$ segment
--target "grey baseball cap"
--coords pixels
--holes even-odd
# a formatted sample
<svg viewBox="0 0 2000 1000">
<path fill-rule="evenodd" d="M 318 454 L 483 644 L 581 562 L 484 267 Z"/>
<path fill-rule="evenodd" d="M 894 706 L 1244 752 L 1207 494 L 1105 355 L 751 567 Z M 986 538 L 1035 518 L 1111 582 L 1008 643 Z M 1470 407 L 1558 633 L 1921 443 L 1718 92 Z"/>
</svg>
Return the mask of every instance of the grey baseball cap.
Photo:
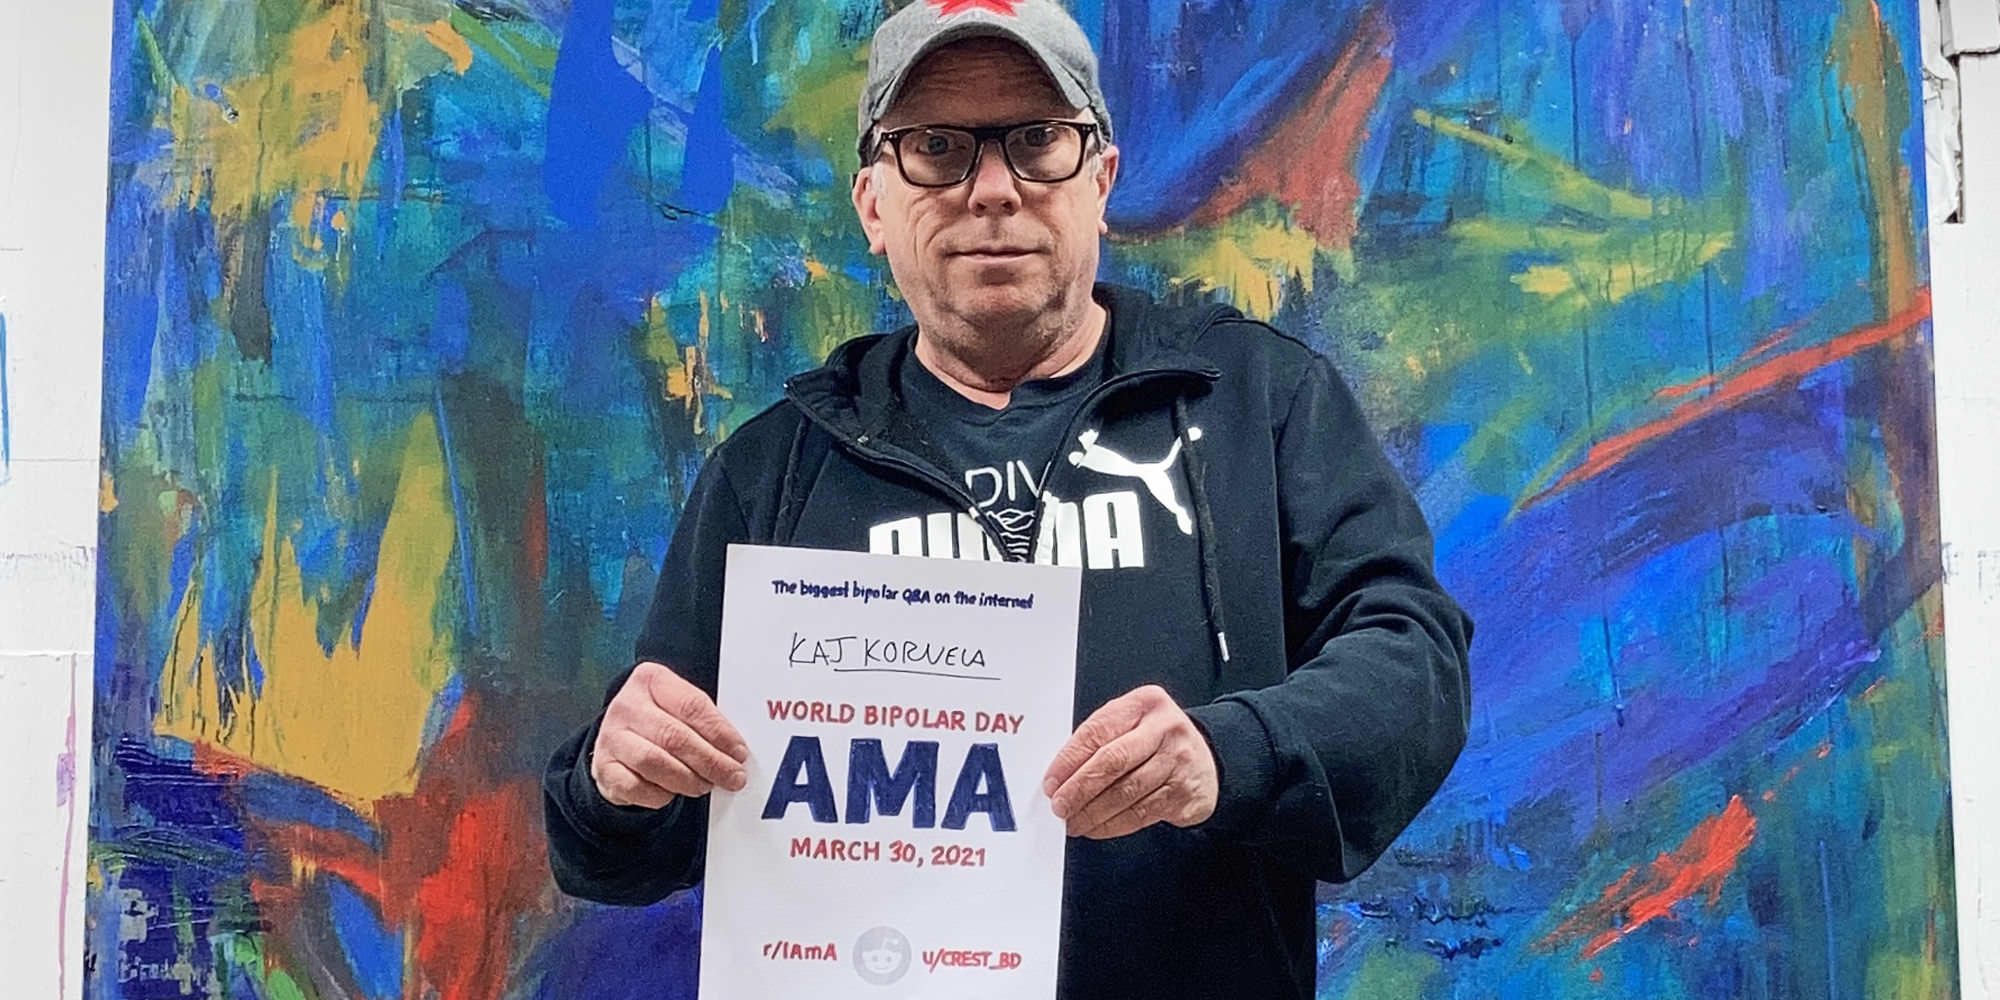
<svg viewBox="0 0 2000 1000">
<path fill-rule="evenodd" d="M 862 160 L 867 161 L 867 141 L 872 129 L 896 98 L 914 68 L 924 57 L 942 46 L 970 38 L 994 37 L 1017 43 L 1039 62 L 1065 100 L 1075 107 L 1092 111 L 1106 142 L 1111 138 L 1111 119 L 1099 84 L 1097 58 L 1084 31 L 1061 5 L 1053 0 L 914 0 L 881 23 L 874 33 L 866 81 L 858 103 L 858 138 Z"/>
</svg>

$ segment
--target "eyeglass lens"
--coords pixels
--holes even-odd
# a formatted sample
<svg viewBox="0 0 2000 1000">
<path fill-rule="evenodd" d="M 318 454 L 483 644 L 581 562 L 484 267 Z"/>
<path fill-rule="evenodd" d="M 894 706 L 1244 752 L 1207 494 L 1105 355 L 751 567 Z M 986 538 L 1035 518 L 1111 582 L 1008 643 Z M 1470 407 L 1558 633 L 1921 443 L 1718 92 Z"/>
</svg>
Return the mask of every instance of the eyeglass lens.
<svg viewBox="0 0 2000 1000">
<path fill-rule="evenodd" d="M 1084 154 L 1083 131 L 1067 123 L 1031 123 L 1008 130 L 1001 142 L 1004 158 L 1015 176 L 1026 181 L 1055 182 L 1066 180 L 1079 172 Z M 971 175 L 981 144 L 971 132 L 945 127 L 924 127 L 911 130 L 900 137 L 897 153 L 901 168 L 910 183 L 923 186 L 954 186 Z"/>
</svg>

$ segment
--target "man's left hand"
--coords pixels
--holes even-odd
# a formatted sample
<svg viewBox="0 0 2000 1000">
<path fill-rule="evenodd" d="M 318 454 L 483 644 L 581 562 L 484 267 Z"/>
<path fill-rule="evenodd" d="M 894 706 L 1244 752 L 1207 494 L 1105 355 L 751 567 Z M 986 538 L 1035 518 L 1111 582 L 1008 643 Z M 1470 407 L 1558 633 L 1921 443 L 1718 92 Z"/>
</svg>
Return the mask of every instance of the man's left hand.
<svg viewBox="0 0 2000 1000">
<path fill-rule="evenodd" d="M 1066 821 L 1068 835 L 1104 839 L 1126 836 L 1162 820 L 1186 828 L 1211 817 L 1218 803 L 1218 772 L 1212 748 L 1186 713 L 1161 686 L 1147 685 L 1107 703 L 1085 720 L 1056 756 L 1042 783 L 1057 817 Z"/>
</svg>

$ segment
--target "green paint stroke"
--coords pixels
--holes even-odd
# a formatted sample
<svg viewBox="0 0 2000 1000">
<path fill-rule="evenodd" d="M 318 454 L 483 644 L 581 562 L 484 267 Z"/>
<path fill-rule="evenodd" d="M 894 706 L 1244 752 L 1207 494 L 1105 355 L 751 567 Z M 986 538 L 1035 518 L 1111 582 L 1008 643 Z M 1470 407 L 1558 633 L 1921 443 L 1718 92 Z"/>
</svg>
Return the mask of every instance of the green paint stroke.
<svg viewBox="0 0 2000 1000">
<path fill-rule="evenodd" d="M 548 42 L 529 39 L 514 31 L 507 32 L 504 36 L 484 22 L 454 6 L 450 15 L 450 24 L 470 43 L 543 99 L 551 96 L 551 79 L 556 59 L 556 46 Z"/>
<path fill-rule="evenodd" d="M 1430 983 L 1440 969 L 1440 964 L 1425 953 L 1401 949 L 1376 948 L 1370 950 L 1353 979 L 1340 994 L 1322 989 L 1322 998 L 1342 995 L 1364 997 L 1422 997 L 1435 995 Z"/>
<path fill-rule="evenodd" d="M 1459 123 L 1444 119 L 1427 110 L 1418 109 L 1413 112 L 1415 123 L 1490 153 L 1521 178 L 1545 187 L 1551 198 L 1561 204 L 1592 215 L 1633 220 L 1648 220 L 1661 212 L 1662 206 L 1653 199 L 1602 184 L 1562 160 L 1560 156 L 1539 148 L 1533 143 L 1488 134 Z"/>
<path fill-rule="evenodd" d="M 308 1000 L 312 996 L 276 962 L 268 959 L 262 934 L 214 935 L 215 963 L 219 970 L 226 969 L 240 974 L 261 988 L 258 995 L 263 1000 Z M 224 974 L 217 977 L 224 982 L 230 982 L 235 976 Z"/>
</svg>

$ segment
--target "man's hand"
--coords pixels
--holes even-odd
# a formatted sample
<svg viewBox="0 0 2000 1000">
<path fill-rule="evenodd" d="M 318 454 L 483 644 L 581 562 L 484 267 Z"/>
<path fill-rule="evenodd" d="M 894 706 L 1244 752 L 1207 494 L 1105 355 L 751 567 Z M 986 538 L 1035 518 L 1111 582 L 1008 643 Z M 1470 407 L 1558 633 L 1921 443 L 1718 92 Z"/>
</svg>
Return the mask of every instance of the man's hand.
<svg viewBox="0 0 2000 1000">
<path fill-rule="evenodd" d="M 1068 834 L 1100 840 L 1126 836 L 1161 820 L 1185 828 L 1211 817 L 1218 803 L 1218 772 L 1212 749 L 1189 717 L 1161 686 L 1147 685 L 1107 703 L 1086 719 L 1056 756 L 1043 781 L 1057 817 L 1066 820 Z"/>
<path fill-rule="evenodd" d="M 660 809 L 677 796 L 700 797 L 716 787 L 740 791 L 747 780 L 742 765 L 748 756 L 748 745 L 705 693 L 660 663 L 641 662 L 607 707 L 592 753 L 590 773 L 600 793 L 613 804 Z"/>
</svg>

